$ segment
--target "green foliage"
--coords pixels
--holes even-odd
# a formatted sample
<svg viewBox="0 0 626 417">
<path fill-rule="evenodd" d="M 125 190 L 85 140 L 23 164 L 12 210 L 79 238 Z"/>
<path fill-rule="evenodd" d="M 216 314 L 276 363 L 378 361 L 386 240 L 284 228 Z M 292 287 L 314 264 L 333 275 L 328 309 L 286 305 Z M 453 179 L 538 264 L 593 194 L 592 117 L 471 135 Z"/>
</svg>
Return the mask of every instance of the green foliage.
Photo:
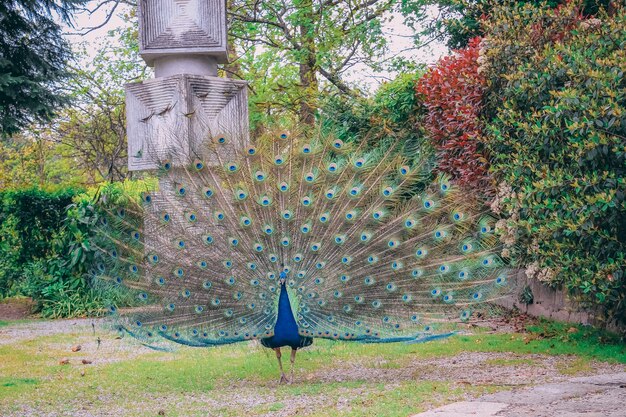
<svg viewBox="0 0 626 417">
<path fill-rule="evenodd" d="M 610 350 L 615 349 L 616 359 L 626 363 L 626 352 L 624 349 L 624 335 L 620 335 L 590 326 L 576 325 L 542 319 L 536 324 L 528 325 L 527 330 L 532 334 L 541 338 L 558 341 L 565 344 L 569 344 L 590 355 L 602 350 L 608 351 L 606 356 L 610 357 Z M 619 350 L 622 351 L 620 355 Z"/>
<path fill-rule="evenodd" d="M 0 3 L 0 135 L 5 137 L 17 132 L 34 121 L 48 121 L 58 107 L 66 102 L 64 95 L 56 84 L 67 77 L 66 63 L 71 56 L 70 46 L 62 37 L 62 29 L 55 21 L 56 15 L 68 22 L 70 18 L 69 14 L 82 2 L 71 0 L 5 0 Z"/>
<path fill-rule="evenodd" d="M 465 48 L 473 37 L 485 35 L 485 28 L 481 23 L 487 16 L 489 20 L 495 5 L 502 4 L 506 7 L 513 7 L 526 4 L 544 8 L 555 8 L 568 2 L 564 0 L 508 0 L 504 1 L 484 0 L 425 0 L 416 3 L 423 5 L 436 5 L 439 9 L 439 16 L 433 20 L 426 14 L 421 15 L 422 24 L 426 28 L 421 35 L 423 36 L 446 39 L 447 46 L 453 49 Z M 588 16 L 597 14 L 601 8 L 606 8 L 612 0 L 585 0 L 580 2 L 583 15 Z"/>
<path fill-rule="evenodd" d="M 23 275 L 20 285 L 20 291 L 36 300 L 36 311 L 40 313 L 42 317 L 51 318 L 75 317 L 101 314 L 105 303 L 105 297 L 97 291 L 91 288 L 83 275 L 74 273 L 68 266 L 67 262 L 60 257 L 56 256 L 51 258 L 28 263 L 22 271 Z"/>
<path fill-rule="evenodd" d="M 0 296 L 12 295 L 17 291 L 16 284 L 20 279 L 23 267 L 31 262 L 47 258 L 53 254 L 54 250 L 52 243 L 53 239 L 59 231 L 64 220 L 66 207 L 72 202 L 72 198 L 78 193 L 74 190 L 66 190 L 50 193 L 35 189 L 20 191 L 5 191 L 0 193 Z"/>
<path fill-rule="evenodd" d="M 101 214 L 92 203 L 95 193 L 119 204 L 148 187 L 155 187 L 154 181 L 110 184 L 88 194 L 80 194 L 74 190 L 65 190 L 52 193 L 35 190 L 3 192 L 0 196 L 0 296 L 19 294 L 32 297 L 36 303 L 36 309 L 42 316 L 52 318 L 103 314 L 104 308 L 112 302 L 121 306 L 133 304 L 128 295 L 110 287 L 106 288 L 93 286 L 90 269 L 94 262 L 95 249 L 92 243 Z"/>
<path fill-rule="evenodd" d="M 422 111 L 419 100 L 415 93 L 416 84 L 424 72 L 402 74 L 392 81 L 381 85 L 374 97 L 368 99 L 364 98 L 354 99 L 343 96 L 331 96 L 323 103 L 321 111 L 321 128 L 325 133 L 333 135 L 346 142 L 366 140 L 370 148 L 379 146 L 389 137 L 398 137 L 403 139 L 405 151 L 408 157 L 421 158 L 429 157 L 430 152 L 429 145 L 422 133 L 416 126 Z"/>
<path fill-rule="evenodd" d="M 524 287 L 522 291 L 519 295 L 518 300 L 519 302 L 525 305 L 529 305 L 533 303 L 534 299 L 534 295 L 530 286 L 528 286 L 528 285 Z"/>
<path fill-rule="evenodd" d="M 583 303 L 602 307 L 608 318 L 626 322 L 626 206 L 625 198 L 626 170 L 626 11 L 618 8 L 613 15 L 599 14 L 597 19 L 582 19 L 578 8 L 573 3 L 555 10 L 530 6 L 497 8 L 487 26 L 488 37 L 483 70 L 489 73 L 490 91 L 486 98 L 492 118 L 486 142 L 491 154 L 492 169 L 501 186 L 492 208 L 506 217 L 501 223 L 505 239 L 522 264 L 528 265 L 528 274 L 552 285 L 563 285 Z"/>
</svg>

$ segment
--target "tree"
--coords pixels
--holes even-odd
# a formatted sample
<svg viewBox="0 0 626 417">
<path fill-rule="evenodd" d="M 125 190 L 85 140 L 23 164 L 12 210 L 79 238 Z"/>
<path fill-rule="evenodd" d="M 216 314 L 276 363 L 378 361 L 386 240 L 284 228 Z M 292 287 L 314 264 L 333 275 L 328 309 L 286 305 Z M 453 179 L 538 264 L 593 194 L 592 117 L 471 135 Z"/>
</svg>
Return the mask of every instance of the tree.
<svg viewBox="0 0 626 417">
<path fill-rule="evenodd" d="M 0 143 L 0 190 L 11 189 L 25 189 L 33 187 L 46 190 L 54 190 L 61 187 L 79 187 L 87 183 L 86 179 L 75 168 L 74 161 L 66 151 L 47 139 L 47 132 L 35 131 L 22 134 L 16 134 Z"/>
<path fill-rule="evenodd" d="M 54 20 L 55 15 L 65 22 L 70 23 L 72 13 L 83 0 L 5 0 L 0 3 L 0 136 L 7 137 L 35 121 L 48 121 L 59 107 L 66 103 L 66 99 L 58 87 L 58 83 L 67 77 L 66 64 L 71 56 L 69 45 L 61 38 L 61 28 Z"/>
<path fill-rule="evenodd" d="M 296 67 L 297 77 L 287 80 L 298 88 L 300 93 L 297 99 L 299 117 L 301 122 L 312 124 L 319 104 L 317 100 L 321 82 L 327 82 L 343 94 L 354 96 L 359 94 L 343 77 L 346 71 L 358 64 L 377 67 L 377 59 L 385 49 L 386 43 L 381 27 L 392 11 L 399 10 L 399 2 L 395 0 L 293 0 L 289 1 L 273 0 L 260 2 L 253 0 L 231 0 L 229 11 L 230 33 L 234 40 L 238 52 L 244 55 L 251 52 L 257 55 L 267 54 L 284 67 Z"/>
<path fill-rule="evenodd" d="M 430 39 L 446 40 L 447 46 L 453 49 L 465 48 L 473 37 L 484 36 L 484 28 L 480 21 L 490 17 L 494 8 L 500 4 L 530 4 L 542 8 L 554 8 L 566 4 L 569 0 L 440 0 L 421 0 L 413 3 L 412 7 L 416 8 L 415 15 L 415 23 L 421 24 L 425 29 L 417 37 L 426 42 Z M 615 0 L 583 0 L 581 10 L 583 15 L 588 16 L 597 14 L 600 10 L 605 9 L 612 3 L 617 4 Z M 439 14 L 434 18 L 423 12 L 427 6 L 436 6 Z"/>
<path fill-rule="evenodd" d="M 127 177 L 127 150 L 124 84 L 141 81 L 148 75 L 147 68 L 138 56 L 137 31 L 134 12 L 125 16 L 126 25 L 111 31 L 91 61 L 80 68 L 71 68 L 72 78 L 63 84 L 72 99 L 72 106 L 61 112 L 54 125 L 50 129 L 49 139 L 59 145 L 74 162 L 76 169 L 86 175 L 92 183 L 121 180 Z M 79 57 L 87 52 L 78 52 Z M 114 43 L 113 39 L 120 40 Z"/>
</svg>

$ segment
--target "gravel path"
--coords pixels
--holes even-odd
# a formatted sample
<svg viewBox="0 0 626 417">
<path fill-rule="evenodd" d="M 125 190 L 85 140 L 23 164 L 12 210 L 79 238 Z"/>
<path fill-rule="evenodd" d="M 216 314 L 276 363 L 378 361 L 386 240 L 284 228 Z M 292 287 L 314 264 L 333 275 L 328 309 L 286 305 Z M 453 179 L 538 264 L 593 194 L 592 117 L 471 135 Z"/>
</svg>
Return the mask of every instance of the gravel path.
<svg viewBox="0 0 626 417">
<path fill-rule="evenodd" d="M 5 327 L 0 327 L 0 345 L 14 344 L 22 341 L 29 340 L 44 336 L 73 333 L 81 333 L 88 334 L 93 333 L 92 323 L 101 332 L 104 322 L 102 319 L 65 319 L 63 320 L 37 321 L 18 324 Z"/>
<path fill-rule="evenodd" d="M 472 401 L 459 402 L 412 416 L 414 417 L 465 417 L 470 416 L 493 417 L 551 417 L 555 416 L 566 417 L 626 417 L 626 408 L 623 403 L 626 398 L 626 372 L 612 374 L 606 374 L 588 377 L 568 378 L 565 382 L 545 384 L 530 388 L 498 393 L 481 397 Z"/>
</svg>

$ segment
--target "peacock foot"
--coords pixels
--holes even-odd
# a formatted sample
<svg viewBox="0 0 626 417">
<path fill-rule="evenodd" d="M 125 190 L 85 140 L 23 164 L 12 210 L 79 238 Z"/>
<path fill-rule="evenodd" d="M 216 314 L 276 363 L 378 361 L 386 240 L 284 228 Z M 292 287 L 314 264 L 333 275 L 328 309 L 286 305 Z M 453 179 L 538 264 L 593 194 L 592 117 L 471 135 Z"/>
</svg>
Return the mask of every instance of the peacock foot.
<svg viewBox="0 0 626 417">
<path fill-rule="evenodd" d="M 279 382 L 279 384 L 290 384 L 291 382 L 286 376 L 284 373 L 282 373 Z"/>
</svg>

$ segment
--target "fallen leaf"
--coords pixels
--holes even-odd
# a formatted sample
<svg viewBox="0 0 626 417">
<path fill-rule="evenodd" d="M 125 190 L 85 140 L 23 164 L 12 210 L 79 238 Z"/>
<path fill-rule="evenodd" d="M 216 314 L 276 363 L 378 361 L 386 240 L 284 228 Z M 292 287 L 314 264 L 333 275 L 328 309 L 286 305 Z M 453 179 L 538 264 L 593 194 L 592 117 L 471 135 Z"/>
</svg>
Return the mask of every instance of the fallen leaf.
<svg viewBox="0 0 626 417">
<path fill-rule="evenodd" d="M 77 352 L 81 350 L 82 348 L 82 346 L 80 345 L 75 345 L 71 347 L 71 351 L 73 352 Z"/>
<path fill-rule="evenodd" d="M 64 358 L 59 361 L 60 366 L 61 365 L 68 365 L 70 363 L 69 359 L 65 358 Z"/>
<path fill-rule="evenodd" d="M 82 359 L 81 363 L 85 365 L 90 364 L 92 364 L 92 361 L 91 360 L 83 359 Z"/>
</svg>

